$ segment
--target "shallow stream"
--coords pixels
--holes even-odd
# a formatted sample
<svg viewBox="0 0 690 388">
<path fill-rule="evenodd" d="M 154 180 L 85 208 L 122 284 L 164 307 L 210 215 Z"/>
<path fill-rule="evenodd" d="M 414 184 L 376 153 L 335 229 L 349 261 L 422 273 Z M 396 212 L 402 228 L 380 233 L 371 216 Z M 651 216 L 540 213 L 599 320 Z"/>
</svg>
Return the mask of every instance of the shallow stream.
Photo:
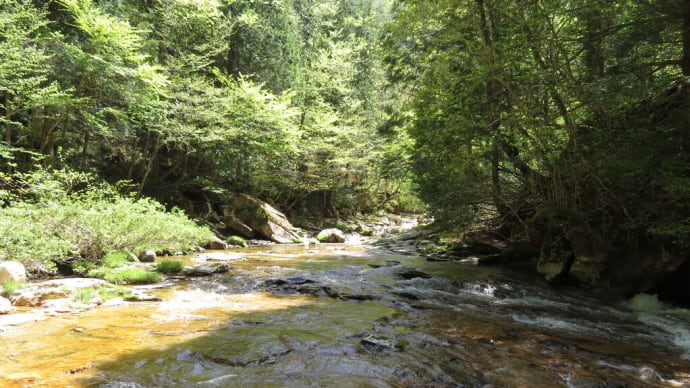
<svg viewBox="0 0 690 388">
<path fill-rule="evenodd" d="M 169 279 L 163 287 L 146 290 L 160 297 L 162 302 L 136 302 L 100 307 L 77 314 L 37 315 L 35 321 L 4 327 L 0 335 L 0 387 L 292 387 L 313 386 L 352 387 L 644 387 L 690 386 L 690 311 L 662 305 L 652 296 L 642 295 L 628 302 L 598 300 L 576 290 L 553 290 L 537 278 L 498 268 L 477 266 L 471 259 L 463 262 L 437 262 L 361 242 L 347 245 L 325 244 L 310 247 L 287 245 L 214 252 L 178 259 L 187 262 L 223 260 L 233 268 L 229 273 L 205 278 Z"/>
</svg>

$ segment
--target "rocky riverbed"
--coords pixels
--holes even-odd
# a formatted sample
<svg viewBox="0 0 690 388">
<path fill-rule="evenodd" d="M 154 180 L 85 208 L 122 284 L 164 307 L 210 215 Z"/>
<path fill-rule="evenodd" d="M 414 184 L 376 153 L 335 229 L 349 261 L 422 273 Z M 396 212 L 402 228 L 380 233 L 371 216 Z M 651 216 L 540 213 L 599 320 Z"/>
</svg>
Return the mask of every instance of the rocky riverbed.
<svg viewBox="0 0 690 388">
<path fill-rule="evenodd" d="M 500 386 L 581 387 L 604 386 L 684 386 L 690 384 L 690 312 L 661 304 L 648 294 L 629 301 L 595 299 L 577 290 L 553 289 L 537 277 L 508 269 L 478 266 L 473 258 L 440 262 L 416 255 L 411 240 L 397 237 L 372 245 L 373 240 L 358 238 L 344 244 L 276 245 L 207 252 L 177 259 L 188 265 L 223 262 L 229 271 L 205 277 L 171 277 L 161 285 L 134 288 L 138 293 L 152 297 L 147 302 L 122 300 L 90 309 L 48 312 L 40 307 L 20 307 L 26 311 L 7 315 L 35 314 L 33 318 L 13 323 L 1 323 L 0 385 L 11 387 L 34 386 L 156 387 L 221 386 L 291 387 L 295 386 L 380 387 L 419 386 L 429 387 Z"/>
</svg>

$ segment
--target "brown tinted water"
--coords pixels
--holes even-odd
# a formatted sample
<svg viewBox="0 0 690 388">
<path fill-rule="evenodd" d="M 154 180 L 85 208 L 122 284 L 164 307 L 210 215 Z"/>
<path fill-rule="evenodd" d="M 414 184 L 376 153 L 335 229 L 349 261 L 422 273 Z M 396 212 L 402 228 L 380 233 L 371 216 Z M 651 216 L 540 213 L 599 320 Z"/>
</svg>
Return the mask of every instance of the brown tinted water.
<svg viewBox="0 0 690 388">
<path fill-rule="evenodd" d="M 689 312 L 650 301 L 645 307 L 602 302 L 572 290 L 553 290 L 529 275 L 516 276 L 509 271 L 456 262 L 430 262 L 419 256 L 398 254 L 369 245 L 324 245 L 308 248 L 301 246 L 273 246 L 207 253 L 202 259 L 226 259 L 233 269 L 227 274 L 204 278 L 173 280 L 168 287 L 152 290 L 162 301 L 103 306 L 77 314 L 35 315 L 35 321 L 6 327 L 0 335 L 0 387 L 297 387 L 302 386 L 373 387 L 519 386 L 526 387 L 689 386 Z M 199 261 L 200 256 L 178 258 L 188 264 Z"/>
</svg>

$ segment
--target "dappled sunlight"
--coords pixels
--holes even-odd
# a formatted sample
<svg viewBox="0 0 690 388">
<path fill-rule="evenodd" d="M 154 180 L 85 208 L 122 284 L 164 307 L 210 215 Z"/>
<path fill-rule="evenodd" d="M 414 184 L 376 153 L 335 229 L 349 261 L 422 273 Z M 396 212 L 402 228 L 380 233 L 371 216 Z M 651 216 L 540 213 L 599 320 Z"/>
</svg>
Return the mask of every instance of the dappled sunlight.
<svg viewBox="0 0 690 388">
<path fill-rule="evenodd" d="M 0 387 L 38 386 L 54 387 L 67 386 L 80 386 L 78 379 L 99 375 L 99 366 L 136 353 L 168 349 L 182 343 L 208 334 L 229 321 L 253 312 L 273 312 L 313 303 L 313 299 L 301 296 L 277 297 L 263 292 L 235 295 L 224 295 L 198 290 L 176 290 L 171 293 L 167 292 L 171 297 L 160 303 L 134 303 L 101 308 L 76 315 L 61 315 L 39 322 L 14 327 L 2 334 L 2 356 L 0 360 Z"/>
<path fill-rule="evenodd" d="M 299 245 L 266 247 L 204 252 L 204 261 L 228 261 L 230 272 L 208 277 L 173 277 L 162 285 L 135 287 L 160 298 L 160 302 L 125 302 L 76 314 L 44 315 L 42 321 L 10 326 L 0 334 L 0 387 L 94 387 L 136 383 L 146 387 L 233 386 L 279 387 L 292 386 L 450 386 L 454 384 L 512 386 L 582 385 L 607 382 L 630 386 L 687 384 L 690 365 L 665 332 L 637 323 L 633 311 L 615 304 L 607 305 L 580 292 L 554 292 L 528 276 L 508 276 L 504 270 L 464 263 L 432 261 L 369 248 L 325 245 L 307 248 Z M 188 261 L 194 257 L 179 257 L 170 259 Z"/>
<path fill-rule="evenodd" d="M 163 301 L 153 315 L 164 320 L 176 320 L 188 313 L 199 312 L 201 317 L 207 318 L 211 316 L 262 311 L 273 311 L 313 303 L 313 298 L 299 296 L 295 297 L 277 297 L 267 292 L 256 292 L 241 294 L 224 295 L 197 289 L 195 290 L 176 290 L 170 300 Z"/>
</svg>

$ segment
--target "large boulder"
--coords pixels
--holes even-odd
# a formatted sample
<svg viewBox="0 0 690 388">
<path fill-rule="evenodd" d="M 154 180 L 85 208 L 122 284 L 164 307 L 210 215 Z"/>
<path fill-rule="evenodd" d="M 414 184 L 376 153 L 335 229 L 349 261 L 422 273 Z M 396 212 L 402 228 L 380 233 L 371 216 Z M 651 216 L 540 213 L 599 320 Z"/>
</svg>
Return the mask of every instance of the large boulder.
<svg viewBox="0 0 690 388">
<path fill-rule="evenodd" d="M 155 260 L 157 256 L 155 252 L 156 251 L 154 251 L 150 249 L 146 249 L 141 251 L 138 256 L 138 260 L 141 262 L 155 262 Z"/>
<path fill-rule="evenodd" d="M 326 229 L 320 232 L 317 236 L 317 241 L 325 243 L 343 243 L 346 241 L 346 237 L 344 233 L 340 230 L 335 228 L 329 228 L 331 229 Z"/>
<path fill-rule="evenodd" d="M 221 220 L 225 225 L 224 231 L 231 235 L 235 234 L 248 239 L 257 238 L 257 233 L 253 229 L 242 221 L 236 218 L 235 214 L 229 214 L 231 215 L 221 217 Z"/>
<path fill-rule="evenodd" d="M 251 238 L 253 233 L 248 232 L 244 226 L 248 227 L 257 235 L 268 240 L 279 243 L 291 243 L 300 238 L 294 231 L 295 229 L 287 219 L 285 215 L 265 202 L 244 194 L 241 194 L 234 197 L 231 205 L 227 206 L 224 210 L 224 215 L 223 219 L 225 223 L 232 222 L 236 225 L 243 225 L 245 231 L 236 230 L 244 237 Z"/>
<path fill-rule="evenodd" d="M 228 248 L 228 244 L 216 237 L 215 237 L 204 246 L 206 249 L 215 250 L 224 250 Z"/>
<path fill-rule="evenodd" d="M 12 303 L 7 299 L 3 297 L 0 297 L 0 314 L 5 314 L 9 313 L 12 309 Z"/>
<path fill-rule="evenodd" d="M 26 275 L 26 269 L 24 265 L 18 262 L 12 261 L 7 261 L 3 262 L 0 262 L 0 286 L 8 282 L 14 282 L 16 283 L 25 282 L 27 278 Z"/>
</svg>

